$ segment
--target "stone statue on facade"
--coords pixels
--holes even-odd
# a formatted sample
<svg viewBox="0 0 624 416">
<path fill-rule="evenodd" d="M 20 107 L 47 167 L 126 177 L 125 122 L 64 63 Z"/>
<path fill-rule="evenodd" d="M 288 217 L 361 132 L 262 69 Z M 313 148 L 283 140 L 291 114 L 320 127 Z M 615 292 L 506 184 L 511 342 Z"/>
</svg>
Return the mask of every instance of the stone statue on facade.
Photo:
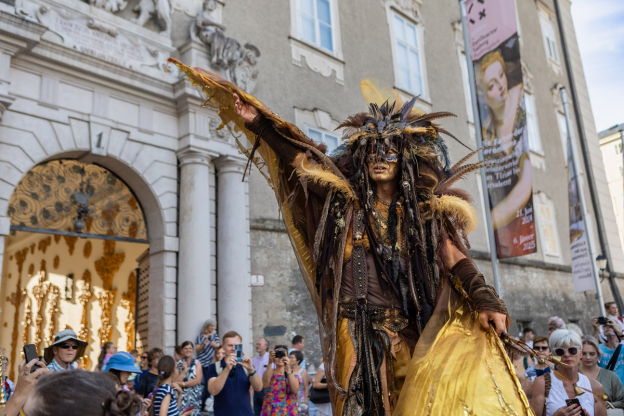
<svg viewBox="0 0 624 416">
<path fill-rule="evenodd" d="M 172 28 L 172 20 L 171 15 L 173 10 L 173 6 L 170 0 L 140 0 L 138 4 L 132 10 L 140 15 L 131 21 L 141 26 L 144 26 L 150 18 L 154 19 L 164 27 L 160 34 L 170 37 Z"/>
<path fill-rule="evenodd" d="M 225 36 L 225 27 L 215 20 L 211 13 L 216 9 L 216 0 L 207 0 L 203 2 L 202 10 L 195 19 L 191 27 L 191 37 L 208 45 L 211 62 L 211 66 L 224 70 L 228 79 L 251 94 L 257 82 L 258 71 L 256 67 L 260 53 L 257 47 L 248 43 L 243 46 L 236 39 Z"/>
<path fill-rule="evenodd" d="M 89 4 L 97 8 L 103 9 L 107 11 L 112 13 L 124 10 L 128 3 L 124 0 L 89 0 Z"/>
</svg>

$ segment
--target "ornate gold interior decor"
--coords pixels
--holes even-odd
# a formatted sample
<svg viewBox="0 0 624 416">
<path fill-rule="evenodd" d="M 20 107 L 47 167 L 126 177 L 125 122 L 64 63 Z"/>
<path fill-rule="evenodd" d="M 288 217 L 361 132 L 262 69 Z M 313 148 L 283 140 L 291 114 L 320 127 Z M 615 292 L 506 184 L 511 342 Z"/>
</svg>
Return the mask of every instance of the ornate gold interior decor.
<svg viewBox="0 0 624 416">
<path fill-rule="evenodd" d="M 30 250 L 31 254 L 34 254 L 35 248 L 36 246 L 34 242 L 32 245 L 31 243 Z"/>
<path fill-rule="evenodd" d="M 15 307 L 14 322 L 11 339 L 11 362 L 15 363 L 17 347 L 19 327 L 19 312 L 20 306 L 26 295 L 26 291 L 21 286 L 21 275 L 24 263 L 28 254 L 28 248 L 25 248 L 15 253 L 15 258 L 18 268 L 19 275 L 18 276 L 16 291 L 11 294 L 9 298 L 10 303 Z M 11 366 L 10 379 L 16 380 L 14 372 L 14 366 Z M 12 259 L 13 255 L 9 258 Z"/>
<path fill-rule="evenodd" d="M 53 264 L 54 269 L 58 269 L 60 262 L 60 258 L 58 255 L 54 257 Z"/>
<path fill-rule="evenodd" d="M 23 265 L 26 259 L 28 252 L 28 248 L 25 248 L 15 253 L 15 258 L 18 268 L 18 272 L 20 273 L 20 277 L 21 277 L 21 273 L 23 269 Z"/>
<path fill-rule="evenodd" d="M 24 299 L 25 308 L 24 319 L 21 324 L 23 328 L 22 337 L 22 345 L 26 345 L 29 344 L 29 340 L 30 330 L 32 323 L 32 301 L 27 294 L 26 289 L 23 289 Z"/>
<path fill-rule="evenodd" d="M 127 337 L 126 351 L 134 349 L 135 316 L 136 294 L 136 277 L 134 272 L 131 271 L 128 282 L 128 291 L 123 293 L 120 302 L 121 306 L 128 309 L 128 317 L 125 326 L 125 330 Z"/>
<path fill-rule="evenodd" d="M 17 286 L 16 291 L 10 295 L 10 302 L 15 308 L 14 320 L 13 327 L 11 343 L 11 362 L 15 362 L 17 347 L 19 327 L 19 314 L 20 306 L 26 296 L 26 290 L 21 288 L 21 278 L 19 278 Z M 14 375 L 14 368 L 12 365 L 10 373 L 10 379 L 15 380 Z"/>
<path fill-rule="evenodd" d="M 29 267 L 28 274 L 30 276 L 32 276 L 34 273 L 34 264 L 31 263 Z"/>
<path fill-rule="evenodd" d="M 103 289 L 108 290 L 112 290 L 112 283 L 114 275 L 119 269 L 125 258 L 125 253 L 115 253 L 115 241 L 106 240 L 103 242 L 104 246 L 104 256 L 95 262 L 95 267 L 96 271 L 102 280 L 103 282 Z"/>
<path fill-rule="evenodd" d="M 101 327 L 98 332 L 100 340 L 100 346 L 111 340 L 113 328 L 111 324 L 112 320 L 112 307 L 114 303 L 117 291 L 117 289 L 108 290 L 104 289 L 97 296 L 99 304 L 102 310 L 101 321 Z"/>
<path fill-rule="evenodd" d="M 35 319 L 35 335 L 33 343 L 34 343 L 38 350 L 42 350 L 43 332 L 44 302 L 50 289 L 50 282 L 46 281 L 46 272 L 39 272 L 38 283 L 34 286 L 32 290 L 37 306 L 37 311 Z"/>
<path fill-rule="evenodd" d="M 38 250 L 43 252 L 45 254 L 46 251 L 49 245 L 50 247 L 51 243 L 51 239 L 52 240 L 51 236 L 48 236 L 48 237 L 41 240 L 38 244 Z"/>
<path fill-rule="evenodd" d="M 85 163 L 75 160 L 66 159 L 46 162 L 36 166 L 20 181 L 9 202 L 8 215 L 11 219 L 11 225 L 26 228 L 39 228 L 77 232 L 86 232 L 105 236 L 111 229 L 114 236 L 148 240 L 144 217 L 136 199 L 126 184 L 111 172 L 101 166 Z M 85 230 L 75 228 L 77 217 L 82 220 Z M 86 208 L 88 214 L 82 217 L 77 214 L 79 209 Z M 130 237 L 130 227 L 135 237 Z"/>
<path fill-rule="evenodd" d="M 91 274 L 89 270 L 85 270 L 83 274 L 82 280 L 76 283 L 78 290 L 78 300 L 82 307 L 82 315 L 80 329 L 78 335 L 79 338 L 87 343 L 89 341 L 88 320 L 88 304 L 93 295 L 91 291 Z"/>
<path fill-rule="evenodd" d="M 59 287 L 53 284 L 50 284 L 48 302 L 49 302 L 48 313 L 48 336 L 46 339 L 46 345 L 52 345 L 54 338 L 55 333 L 56 335 L 57 315 L 59 311 L 60 295 L 60 291 Z"/>
<path fill-rule="evenodd" d="M 47 273 L 46 265 L 46 261 L 42 259 L 41 262 L 40 271 L 45 272 L 43 273 Z"/>
<path fill-rule="evenodd" d="M 89 258 L 91 254 L 92 250 L 92 245 L 91 241 L 87 241 L 84 246 L 83 250 L 83 254 L 85 258 Z"/>
<path fill-rule="evenodd" d="M 79 237 L 73 236 L 63 236 L 63 237 L 66 242 L 68 246 L 69 254 L 72 255 L 75 249 L 75 245 L 78 238 Z"/>
<path fill-rule="evenodd" d="M 8 279 L 11 279 L 12 276 L 11 273 L 8 273 L 8 277 L 7 275 Z"/>
<path fill-rule="evenodd" d="M 61 235 L 56 234 L 55 236 L 54 234 L 54 240 L 56 244 L 58 244 L 61 238 Z"/>
</svg>

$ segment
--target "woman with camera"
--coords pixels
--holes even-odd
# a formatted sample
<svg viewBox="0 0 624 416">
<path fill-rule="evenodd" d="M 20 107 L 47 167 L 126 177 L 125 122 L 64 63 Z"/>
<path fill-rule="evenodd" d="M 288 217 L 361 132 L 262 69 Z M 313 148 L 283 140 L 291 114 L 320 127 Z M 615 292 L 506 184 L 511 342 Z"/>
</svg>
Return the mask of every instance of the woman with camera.
<svg viewBox="0 0 624 416">
<path fill-rule="evenodd" d="M 302 380 L 300 374 L 294 374 L 287 354 L 288 348 L 282 345 L 279 345 L 269 352 L 269 362 L 274 364 L 268 366 L 263 376 L 263 387 L 265 390 L 265 395 L 261 415 L 264 416 L 298 416 L 297 399 L 297 394 Z"/>
</svg>

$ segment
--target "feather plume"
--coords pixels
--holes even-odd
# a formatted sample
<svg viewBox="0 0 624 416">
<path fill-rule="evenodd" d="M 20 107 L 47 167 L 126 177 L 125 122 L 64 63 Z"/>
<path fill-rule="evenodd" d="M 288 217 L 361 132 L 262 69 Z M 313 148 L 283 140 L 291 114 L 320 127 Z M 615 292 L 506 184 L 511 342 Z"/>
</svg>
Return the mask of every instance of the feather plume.
<svg viewBox="0 0 624 416">
<path fill-rule="evenodd" d="M 391 92 L 394 98 L 395 104 L 395 108 L 400 108 L 403 106 L 403 102 L 402 99 L 396 90 L 392 89 Z"/>
<path fill-rule="evenodd" d="M 463 178 L 469 173 L 476 171 L 489 164 L 490 160 L 482 160 L 482 161 L 472 164 L 465 165 L 460 167 L 450 176 L 438 184 L 437 189 L 441 190 L 449 187 L 454 183 Z"/>
<path fill-rule="evenodd" d="M 407 120 L 408 124 L 412 125 L 426 121 L 431 121 L 442 118 L 451 117 L 458 117 L 454 114 L 449 112 L 436 112 L 434 113 L 430 113 L 410 118 Z"/>
<path fill-rule="evenodd" d="M 383 103 L 390 99 L 391 100 L 396 101 L 396 98 L 391 89 L 385 88 L 381 88 L 376 80 L 368 78 L 364 78 L 360 83 L 361 90 L 363 99 L 369 104 L 375 103 L 379 107 L 383 105 Z"/>
<path fill-rule="evenodd" d="M 469 150 L 472 151 L 472 149 L 456 137 L 446 130 L 438 126 L 437 127 L 438 132 L 445 134 L 455 140 L 463 146 Z"/>
<path fill-rule="evenodd" d="M 454 165 L 451 167 L 450 172 L 452 174 L 456 173 L 457 169 L 461 167 L 463 163 L 470 159 L 470 158 L 481 150 L 482 149 L 479 149 L 472 151 L 467 155 L 460 160 Z"/>
</svg>

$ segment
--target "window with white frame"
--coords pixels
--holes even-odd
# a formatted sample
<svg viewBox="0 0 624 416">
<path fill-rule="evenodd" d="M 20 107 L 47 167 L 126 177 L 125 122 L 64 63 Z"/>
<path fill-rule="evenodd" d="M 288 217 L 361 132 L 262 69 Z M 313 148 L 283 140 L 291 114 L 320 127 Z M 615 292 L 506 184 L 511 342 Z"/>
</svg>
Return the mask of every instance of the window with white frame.
<svg viewBox="0 0 624 416">
<path fill-rule="evenodd" d="M 556 41 L 556 37 L 554 28 L 549 18 L 541 17 L 540 20 L 540 26 L 541 26 L 546 54 L 549 59 L 558 64 L 559 64 L 559 57 L 557 45 Z"/>
<path fill-rule="evenodd" d="M 335 49 L 334 44 L 333 22 L 331 2 L 337 0 L 298 0 L 299 38 L 333 53 Z"/>
<path fill-rule="evenodd" d="M 397 77 L 397 81 L 398 87 L 415 95 L 423 94 L 423 81 L 421 59 L 421 50 L 419 47 L 417 26 L 399 14 L 393 12 L 392 21 L 394 40 L 394 50 L 395 54 L 394 58 Z"/>
<path fill-rule="evenodd" d="M 543 154 L 542 144 L 540 136 L 539 131 L 535 101 L 533 96 L 525 93 L 524 95 L 526 115 L 526 127 L 528 131 L 529 145 L 530 150 L 539 154 Z"/>
<path fill-rule="evenodd" d="M 542 242 L 543 249 L 546 256 L 558 257 L 560 251 L 556 225 L 554 204 L 550 199 L 540 194 L 537 198 L 533 199 L 537 202 L 538 214 L 538 221 Z"/>
<path fill-rule="evenodd" d="M 621 154 L 622 152 L 622 143 L 616 143 L 615 146 L 615 154 Z"/>
<path fill-rule="evenodd" d="M 327 154 L 329 154 L 335 150 L 339 146 L 340 137 L 336 134 L 332 133 L 316 128 L 311 127 L 306 124 L 305 129 L 306 135 L 313 140 L 320 143 L 324 143 L 327 147 Z"/>
</svg>

